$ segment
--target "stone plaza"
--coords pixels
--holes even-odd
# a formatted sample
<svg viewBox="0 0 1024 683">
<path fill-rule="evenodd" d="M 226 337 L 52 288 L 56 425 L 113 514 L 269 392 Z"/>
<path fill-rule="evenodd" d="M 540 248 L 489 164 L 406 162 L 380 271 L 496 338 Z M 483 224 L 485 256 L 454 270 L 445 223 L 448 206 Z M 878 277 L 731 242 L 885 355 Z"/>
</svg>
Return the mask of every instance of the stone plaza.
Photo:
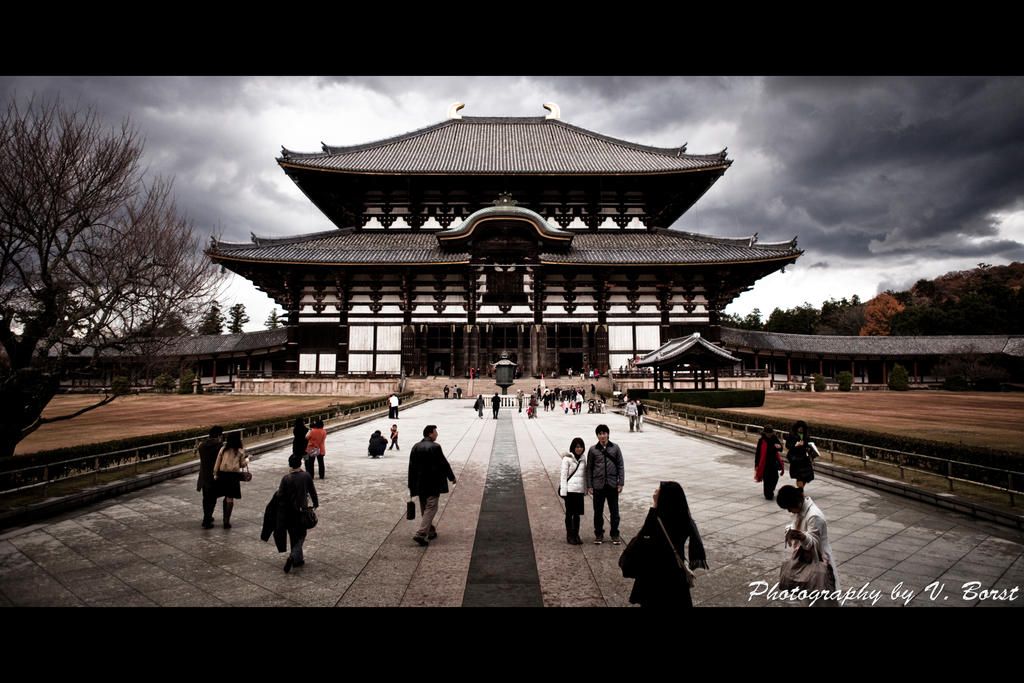
<svg viewBox="0 0 1024 683">
<path fill-rule="evenodd" d="M 660 480 L 680 481 L 707 552 L 709 571 L 698 570 L 692 599 L 697 607 L 757 607 L 807 604 L 771 592 L 786 552 L 782 535 L 792 516 L 764 498 L 753 478 L 753 447 L 740 450 L 648 423 L 642 432 L 630 433 L 625 416 L 542 412 L 535 421 L 507 406 L 494 421 L 488 408 L 479 420 L 470 400 L 430 400 L 402 408 L 399 421 L 401 449 L 376 460 L 366 457 L 366 442 L 376 428 L 387 434 L 393 422 L 383 415 L 354 426 L 340 425 L 327 436 L 326 479 L 317 481 L 320 521 L 305 543 L 306 564 L 286 574 L 282 570 L 286 555 L 260 538 L 264 509 L 287 469 L 287 442 L 255 457 L 228 530 L 221 529 L 219 505 L 214 529 L 203 530 L 195 474 L 189 474 L 28 525 L 0 531 L 0 606 L 546 606 L 627 607 L 632 580 L 623 578 L 616 562 L 624 546 L 593 545 L 593 519 L 589 499 L 581 527 L 582 547 L 566 544 L 562 501 L 557 494 L 560 458 L 575 435 L 593 445 L 596 425 L 605 422 L 625 455 L 625 486 L 619 501 L 624 542 L 639 530 Z M 820 474 L 806 489 L 826 516 L 847 606 L 1018 606 L 1024 604 L 1024 532 Z M 442 498 L 437 519 L 438 537 L 424 549 L 411 540 L 419 520 L 406 520 L 408 454 L 427 424 L 437 424 L 440 442 L 459 482 Z"/>
</svg>

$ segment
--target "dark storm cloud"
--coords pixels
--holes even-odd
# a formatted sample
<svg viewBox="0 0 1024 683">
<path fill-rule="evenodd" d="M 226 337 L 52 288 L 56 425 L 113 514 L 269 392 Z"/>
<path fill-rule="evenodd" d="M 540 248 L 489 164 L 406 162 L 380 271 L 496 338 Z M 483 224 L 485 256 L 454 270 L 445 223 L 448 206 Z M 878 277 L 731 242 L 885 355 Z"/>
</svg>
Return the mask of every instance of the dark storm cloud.
<svg viewBox="0 0 1024 683">
<path fill-rule="evenodd" d="M 466 116 L 542 116 L 541 102 L 555 101 L 565 122 L 649 146 L 675 147 L 687 142 L 689 153 L 713 153 L 727 147 L 734 166 L 674 227 L 726 236 L 758 234 L 764 243 L 797 237 L 817 268 L 839 259 L 884 265 L 891 258 L 947 259 L 958 255 L 972 262 L 1021 257 L 1023 246 L 999 230 L 992 214 L 1024 209 L 1024 188 L 1018 173 L 1024 166 L 1024 79 L 1012 77 L 787 78 L 723 77 L 397 77 L 308 78 L 310 102 L 343 84 L 384 98 L 406 118 L 393 130 L 335 141 L 331 129 L 311 132 L 332 144 L 352 144 L 399 134 L 441 121 L 447 103 L 464 100 Z M 0 78 L 0 98 L 60 95 L 64 102 L 90 105 L 110 124 L 129 116 L 146 140 L 146 160 L 152 172 L 174 177 L 179 206 L 206 232 L 221 232 L 226 239 L 247 241 L 250 230 L 267 236 L 322 228 L 302 194 L 277 181 L 275 161 L 282 143 L 310 152 L 317 146 L 291 139 L 260 139 L 250 123 L 270 106 L 302 108 L 302 102 L 267 101 L 266 88 L 253 95 L 247 79 L 231 77 L 84 77 Z M 425 102 L 437 111 L 409 111 L 409 103 Z M 263 209 L 246 201 L 247 196 L 263 199 Z"/>
<path fill-rule="evenodd" d="M 1003 240 L 965 246 L 961 236 L 995 237 L 999 232 L 991 214 L 1021 207 L 1024 194 L 1018 175 L 1024 160 L 1024 80 L 1018 78 L 768 78 L 758 106 L 742 117 L 742 143 L 761 150 L 778 164 L 777 183 L 772 192 L 790 208 L 802 208 L 811 221 L 802 228 L 801 245 L 823 253 L 872 255 L 863 248 L 871 243 L 874 256 L 915 252 L 926 258 L 956 251 L 977 255 L 1002 253 L 1020 246 Z"/>
</svg>

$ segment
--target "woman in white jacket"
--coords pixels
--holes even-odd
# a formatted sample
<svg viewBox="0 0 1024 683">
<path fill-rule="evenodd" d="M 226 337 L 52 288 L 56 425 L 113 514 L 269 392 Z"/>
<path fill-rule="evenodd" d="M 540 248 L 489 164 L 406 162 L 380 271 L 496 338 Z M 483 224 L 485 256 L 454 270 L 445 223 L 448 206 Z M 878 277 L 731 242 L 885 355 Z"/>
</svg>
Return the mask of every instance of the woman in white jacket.
<svg viewBox="0 0 1024 683">
<path fill-rule="evenodd" d="M 586 491 L 584 474 L 586 469 L 585 444 L 582 438 L 576 437 L 571 442 L 569 452 L 563 453 L 561 467 L 559 494 L 565 501 L 565 523 L 567 535 L 567 543 L 575 545 L 581 545 L 582 541 L 579 535 L 580 519 L 584 512 L 584 498 Z"/>
<path fill-rule="evenodd" d="M 777 504 L 794 515 L 792 524 L 787 527 L 785 538 L 787 546 L 793 545 L 795 553 L 797 548 L 814 553 L 820 553 L 821 558 L 830 568 L 835 585 L 833 590 L 840 591 L 840 581 L 836 565 L 836 559 L 831 547 L 828 536 L 827 521 L 824 515 L 812 499 L 806 496 L 803 489 L 787 485 L 780 488 L 776 495 Z"/>
</svg>

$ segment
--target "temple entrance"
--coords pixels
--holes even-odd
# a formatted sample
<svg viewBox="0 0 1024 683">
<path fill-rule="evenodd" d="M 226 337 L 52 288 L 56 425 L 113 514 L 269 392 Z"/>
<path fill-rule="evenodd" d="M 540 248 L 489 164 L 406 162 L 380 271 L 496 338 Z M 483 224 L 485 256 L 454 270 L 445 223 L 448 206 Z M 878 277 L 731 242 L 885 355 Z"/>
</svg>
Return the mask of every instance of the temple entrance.
<svg viewBox="0 0 1024 683">
<path fill-rule="evenodd" d="M 427 366 L 427 373 L 430 375 L 438 375 L 449 376 L 452 371 L 451 362 L 451 352 L 447 353 L 428 353 Z"/>
<path fill-rule="evenodd" d="M 583 367 L 583 354 L 578 352 L 559 352 L 559 374 L 566 374 L 571 370 L 575 375 L 579 375 Z"/>
</svg>

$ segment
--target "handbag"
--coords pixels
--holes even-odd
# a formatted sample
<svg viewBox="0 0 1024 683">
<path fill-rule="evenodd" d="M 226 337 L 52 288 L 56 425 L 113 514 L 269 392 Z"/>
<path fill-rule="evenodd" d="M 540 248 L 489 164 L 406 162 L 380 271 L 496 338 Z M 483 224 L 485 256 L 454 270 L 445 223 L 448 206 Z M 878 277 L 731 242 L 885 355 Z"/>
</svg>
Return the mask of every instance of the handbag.
<svg viewBox="0 0 1024 683">
<path fill-rule="evenodd" d="M 407 501 L 406 514 L 406 519 L 411 520 L 415 519 L 416 511 L 415 504 L 413 500 Z"/>
<path fill-rule="evenodd" d="M 644 536 L 641 531 L 626 546 L 619 558 L 618 563 L 624 578 L 636 578 L 647 563 L 649 551 L 649 546 L 650 536 Z"/>
<path fill-rule="evenodd" d="M 307 492 L 304 506 L 300 512 L 300 519 L 305 529 L 312 529 L 318 524 L 318 518 L 314 509 L 311 504 L 312 502 L 309 493 Z"/>
<path fill-rule="evenodd" d="M 244 482 L 248 482 L 252 480 L 252 475 L 247 466 L 244 470 L 240 470 L 239 474 L 240 476 L 240 481 Z"/>
<path fill-rule="evenodd" d="M 784 561 L 780 569 L 779 582 L 779 588 L 784 590 L 797 589 L 835 591 L 836 582 L 833 568 L 823 561 L 819 547 L 812 551 L 807 549 L 799 548 L 789 557 Z"/>
<path fill-rule="evenodd" d="M 315 446 L 311 446 L 307 451 L 305 455 L 307 459 L 317 456 L 321 455 L 320 447 Z"/>
</svg>

